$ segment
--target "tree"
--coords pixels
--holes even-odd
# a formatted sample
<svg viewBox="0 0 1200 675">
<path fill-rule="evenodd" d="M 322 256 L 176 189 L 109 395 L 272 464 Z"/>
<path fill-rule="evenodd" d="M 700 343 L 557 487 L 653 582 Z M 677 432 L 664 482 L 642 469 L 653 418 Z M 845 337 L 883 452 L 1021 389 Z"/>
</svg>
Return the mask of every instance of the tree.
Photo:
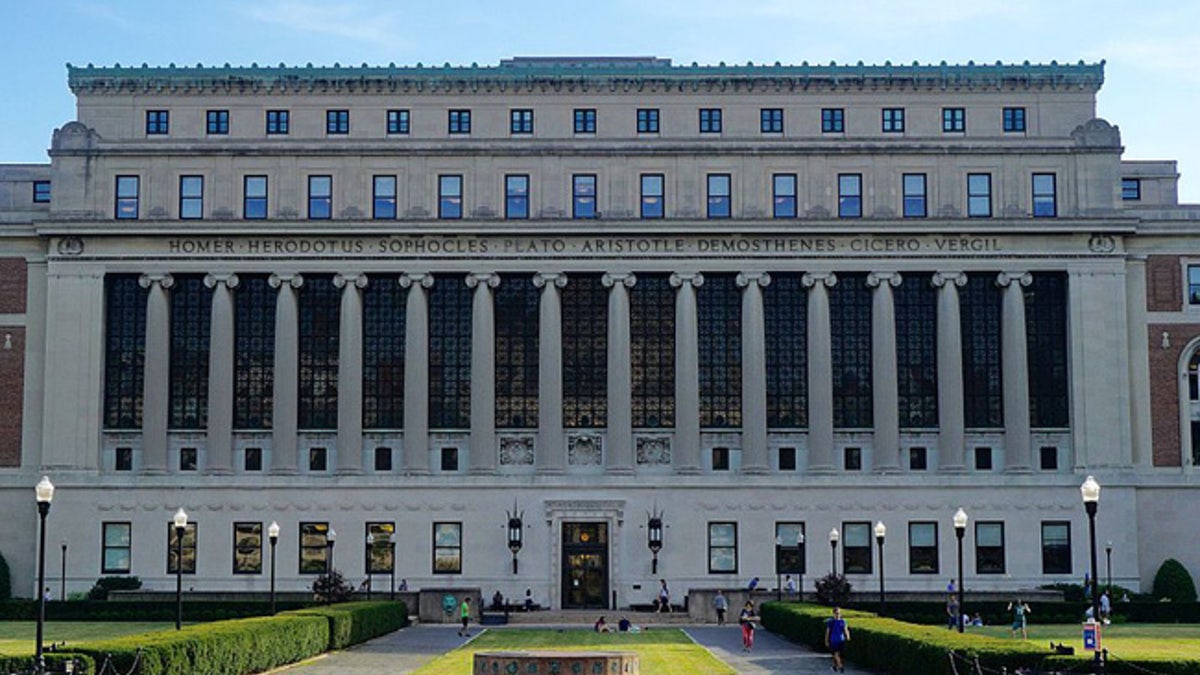
<svg viewBox="0 0 1200 675">
<path fill-rule="evenodd" d="M 1163 562 L 1156 574 L 1153 584 L 1153 593 L 1155 597 L 1168 599 L 1174 602 L 1195 602 L 1197 598 L 1197 591 L 1193 580 L 1185 567 L 1178 561 L 1172 558 Z"/>
<path fill-rule="evenodd" d="M 0 553 L 0 600 L 6 600 L 11 598 L 11 584 L 9 567 L 4 557 Z"/>
<path fill-rule="evenodd" d="M 844 576 L 830 573 L 816 581 L 816 591 L 818 602 L 825 605 L 841 605 L 847 602 L 850 596 L 852 586 Z"/>
<path fill-rule="evenodd" d="M 316 598 L 323 602 L 343 602 L 349 600 L 354 593 L 354 589 L 345 579 L 341 572 L 335 569 L 331 573 L 319 575 L 314 581 L 311 588 Z"/>
</svg>

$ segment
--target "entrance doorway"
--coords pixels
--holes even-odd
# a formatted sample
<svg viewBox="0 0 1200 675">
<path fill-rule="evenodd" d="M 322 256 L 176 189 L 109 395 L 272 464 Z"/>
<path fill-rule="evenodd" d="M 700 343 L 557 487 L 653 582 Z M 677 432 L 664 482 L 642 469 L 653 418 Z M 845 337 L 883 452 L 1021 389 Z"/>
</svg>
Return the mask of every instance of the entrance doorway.
<svg viewBox="0 0 1200 675">
<path fill-rule="evenodd" d="M 608 560 L 607 523 L 587 522 L 563 522 L 562 527 L 562 608 L 567 609 L 606 609 L 608 605 Z"/>
</svg>

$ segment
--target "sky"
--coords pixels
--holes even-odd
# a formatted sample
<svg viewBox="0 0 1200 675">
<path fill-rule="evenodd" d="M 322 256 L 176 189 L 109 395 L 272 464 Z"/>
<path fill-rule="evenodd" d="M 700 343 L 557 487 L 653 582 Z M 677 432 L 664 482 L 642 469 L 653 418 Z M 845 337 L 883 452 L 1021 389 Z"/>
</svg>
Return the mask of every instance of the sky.
<svg viewBox="0 0 1200 675">
<path fill-rule="evenodd" d="M 1179 161 L 1181 203 L 1200 203 L 1200 135 L 1195 119 L 1200 103 L 1200 0 L 736 0 L 454 0 L 450 2 L 343 0 L 5 0 L 0 25 L 0 163 L 46 162 L 51 131 L 74 118 L 74 102 L 67 85 L 66 65 L 261 64 L 493 64 L 512 56 L 659 56 L 678 64 L 755 63 L 957 63 L 1106 61 L 1105 82 L 1098 99 L 1098 114 L 1121 129 L 1126 159 L 1174 159 Z"/>
</svg>

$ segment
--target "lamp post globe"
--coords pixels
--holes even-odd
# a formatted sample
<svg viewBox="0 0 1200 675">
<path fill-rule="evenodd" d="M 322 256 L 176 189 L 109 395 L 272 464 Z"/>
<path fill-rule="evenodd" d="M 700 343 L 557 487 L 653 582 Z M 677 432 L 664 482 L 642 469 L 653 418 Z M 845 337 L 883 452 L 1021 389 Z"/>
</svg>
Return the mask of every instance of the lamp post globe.
<svg viewBox="0 0 1200 675">
<path fill-rule="evenodd" d="M 327 558 L 326 563 L 327 567 L 326 580 L 326 604 L 332 604 L 334 572 L 334 548 L 336 541 L 336 532 L 331 526 L 327 532 L 326 538 L 327 552 Z"/>
<path fill-rule="evenodd" d="M 45 673 L 44 653 L 43 649 L 45 614 L 45 563 L 46 521 L 54 494 L 55 488 L 46 475 L 35 485 L 35 495 L 39 518 L 38 590 L 38 616 L 36 630 L 35 669 L 37 673 Z"/>
<path fill-rule="evenodd" d="M 183 541 L 189 517 L 182 507 L 179 507 L 173 518 L 176 548 L 175 553 L 175 561 L 177 582 L 176 593 L 176 629 L 180 631 L 182 623 L 182 579 L 183 561 L 182 557 Z"/>
<path fill-rule="evenodd" d="M 953 617 L 959 633 L 963 633 L 964 629 L 963 615 L 964 611 L 964 598 L 963 559 L 963 540 L 968 522 L 968 516 L 964 509 L 960 507 L 953 516 L 953 523 L 957 540 L 957 554 L 958 582 L 957 597 L 958 605 L 957 616 Z"/>
<path fill-rule="evenodd" d="M 1097 548 L 1095 526 L 1095 519 L 1098 508 L 1101 487 L 1092 475 L 1088 475 L 1080 488 L 1081 495 L 1088 518 L 1090 557 L 1091 591 L 1092 613 L 1093 621 L 1100 622 L 1100 604 L 1097 581 Z M 1102 656 L 1100 650 L 1096 650 L 1094 657 L 1094 672 L 1101 672 L 1102 664 Z"/>
<path fill-rule="evenodd" d="M 371 600 L 372 595 L 373 577 L 373 554 L 375 542 L 375 538 L 373 534 L 368 532 L 365 543 L 365 560 L 367 576 L 367 601 Z"/>
<path fill-rule="evenodd" d="M 883 550 L 887 529 L 885 525 L 882 521 L 878 521 L 874 528 L 874 533 L 878 548 L 879 566 L 879 595 L 881 609 L 885 603 L 884 561 Z"/>
<path fill-rule="evenodd" d="M 829 534 L 829 539 L 831 550 L 831 573 L 835 576 L 837 575 L 836 552 L 837 547 L 840 536 L 839 532 L 837 528 L 832 528 Z"/>
<path fill-rule="evenodd" d="M 268 528 L 268 534 L 270 545 L 270 607 L 271 615 L 276 615 L 276 547 L 280 531 L 279 525 L 273 521 Z"/>
</svg>

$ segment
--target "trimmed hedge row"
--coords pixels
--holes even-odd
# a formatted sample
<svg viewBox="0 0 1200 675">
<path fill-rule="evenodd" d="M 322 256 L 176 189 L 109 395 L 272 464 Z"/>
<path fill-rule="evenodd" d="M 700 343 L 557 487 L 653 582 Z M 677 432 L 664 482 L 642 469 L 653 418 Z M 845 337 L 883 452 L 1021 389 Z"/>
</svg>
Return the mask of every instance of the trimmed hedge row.
<svg viewBox="0 0 1200 675">
<path fill-rule="evenodd" d="M 1200 623 L 1200 603 L 1142 602 L 1116 602 L 1111 605 L 1116 622 L 1125 621 L 1140 623 Z M 947 617 L 944 603 L 915 601 L 888 601 L 880 615 L 911 623 L 946 626 Z M 1083 619 L 1084 613 L 1092 604 L 1084 602 L 1030 602 L 1031 613 L 1026 616 L 1029 624 L 1041 624 L 1080 623 Z M 978 611 L 987 625 L 1009 625 L 1013 616 L 1005 601 L 971 601 L 968 595 L 965 611 L 972 616 Z M 878 612 L 878 603 L 870 602 L 847 603 L 844 607 L 873 612 Z"/>
<path fill-rule="evenodd" d="M 75 601 L 51 601 L 46 603 L 46 617 L 48 621 L 137 621 L 141 622 L 152 621 L 174 622 L 176 615 L 175 601 L 119 602 L 96 600 L 79 600 Z M 185 598 L 184 615 L 188 621 L 205 622 L 269 615 L 270 603 L 263 601 L 204 601 L 188 602 Z M 0 602 L 0 620 L 36 621 L 38 606 L 37 600 L 10 600 Z M 277 602 L 279 611 L 299 609 L 311 606 L 313 602 Z"/>
<path fill-rule="evenodd" d="M 318 616 L 326 618 L 329 624 L 329 649 L 342 649 L 394 631 L 407 624 L 407 608 L 403 602 L 356 602 L 333 605 L 326 607 L 313 607 L 288 613 L 303 616 Z"/>
<path fill-rule="evenodd" d="M 74 658 L 81 668 L 75 672 L 85 673 L 96 673 L 96 665 L 90 657 L 80 654 L 58 653 L 46 653 L 44 657 L 48 669 L 54 671 L 61 671 L 65 669 L 64 663 Z M 32 668 L 33 660 L 33 655 L 17 656 L 0 655 L 0 673 L 8 673 L 26 671 Z"/>
</svg>

